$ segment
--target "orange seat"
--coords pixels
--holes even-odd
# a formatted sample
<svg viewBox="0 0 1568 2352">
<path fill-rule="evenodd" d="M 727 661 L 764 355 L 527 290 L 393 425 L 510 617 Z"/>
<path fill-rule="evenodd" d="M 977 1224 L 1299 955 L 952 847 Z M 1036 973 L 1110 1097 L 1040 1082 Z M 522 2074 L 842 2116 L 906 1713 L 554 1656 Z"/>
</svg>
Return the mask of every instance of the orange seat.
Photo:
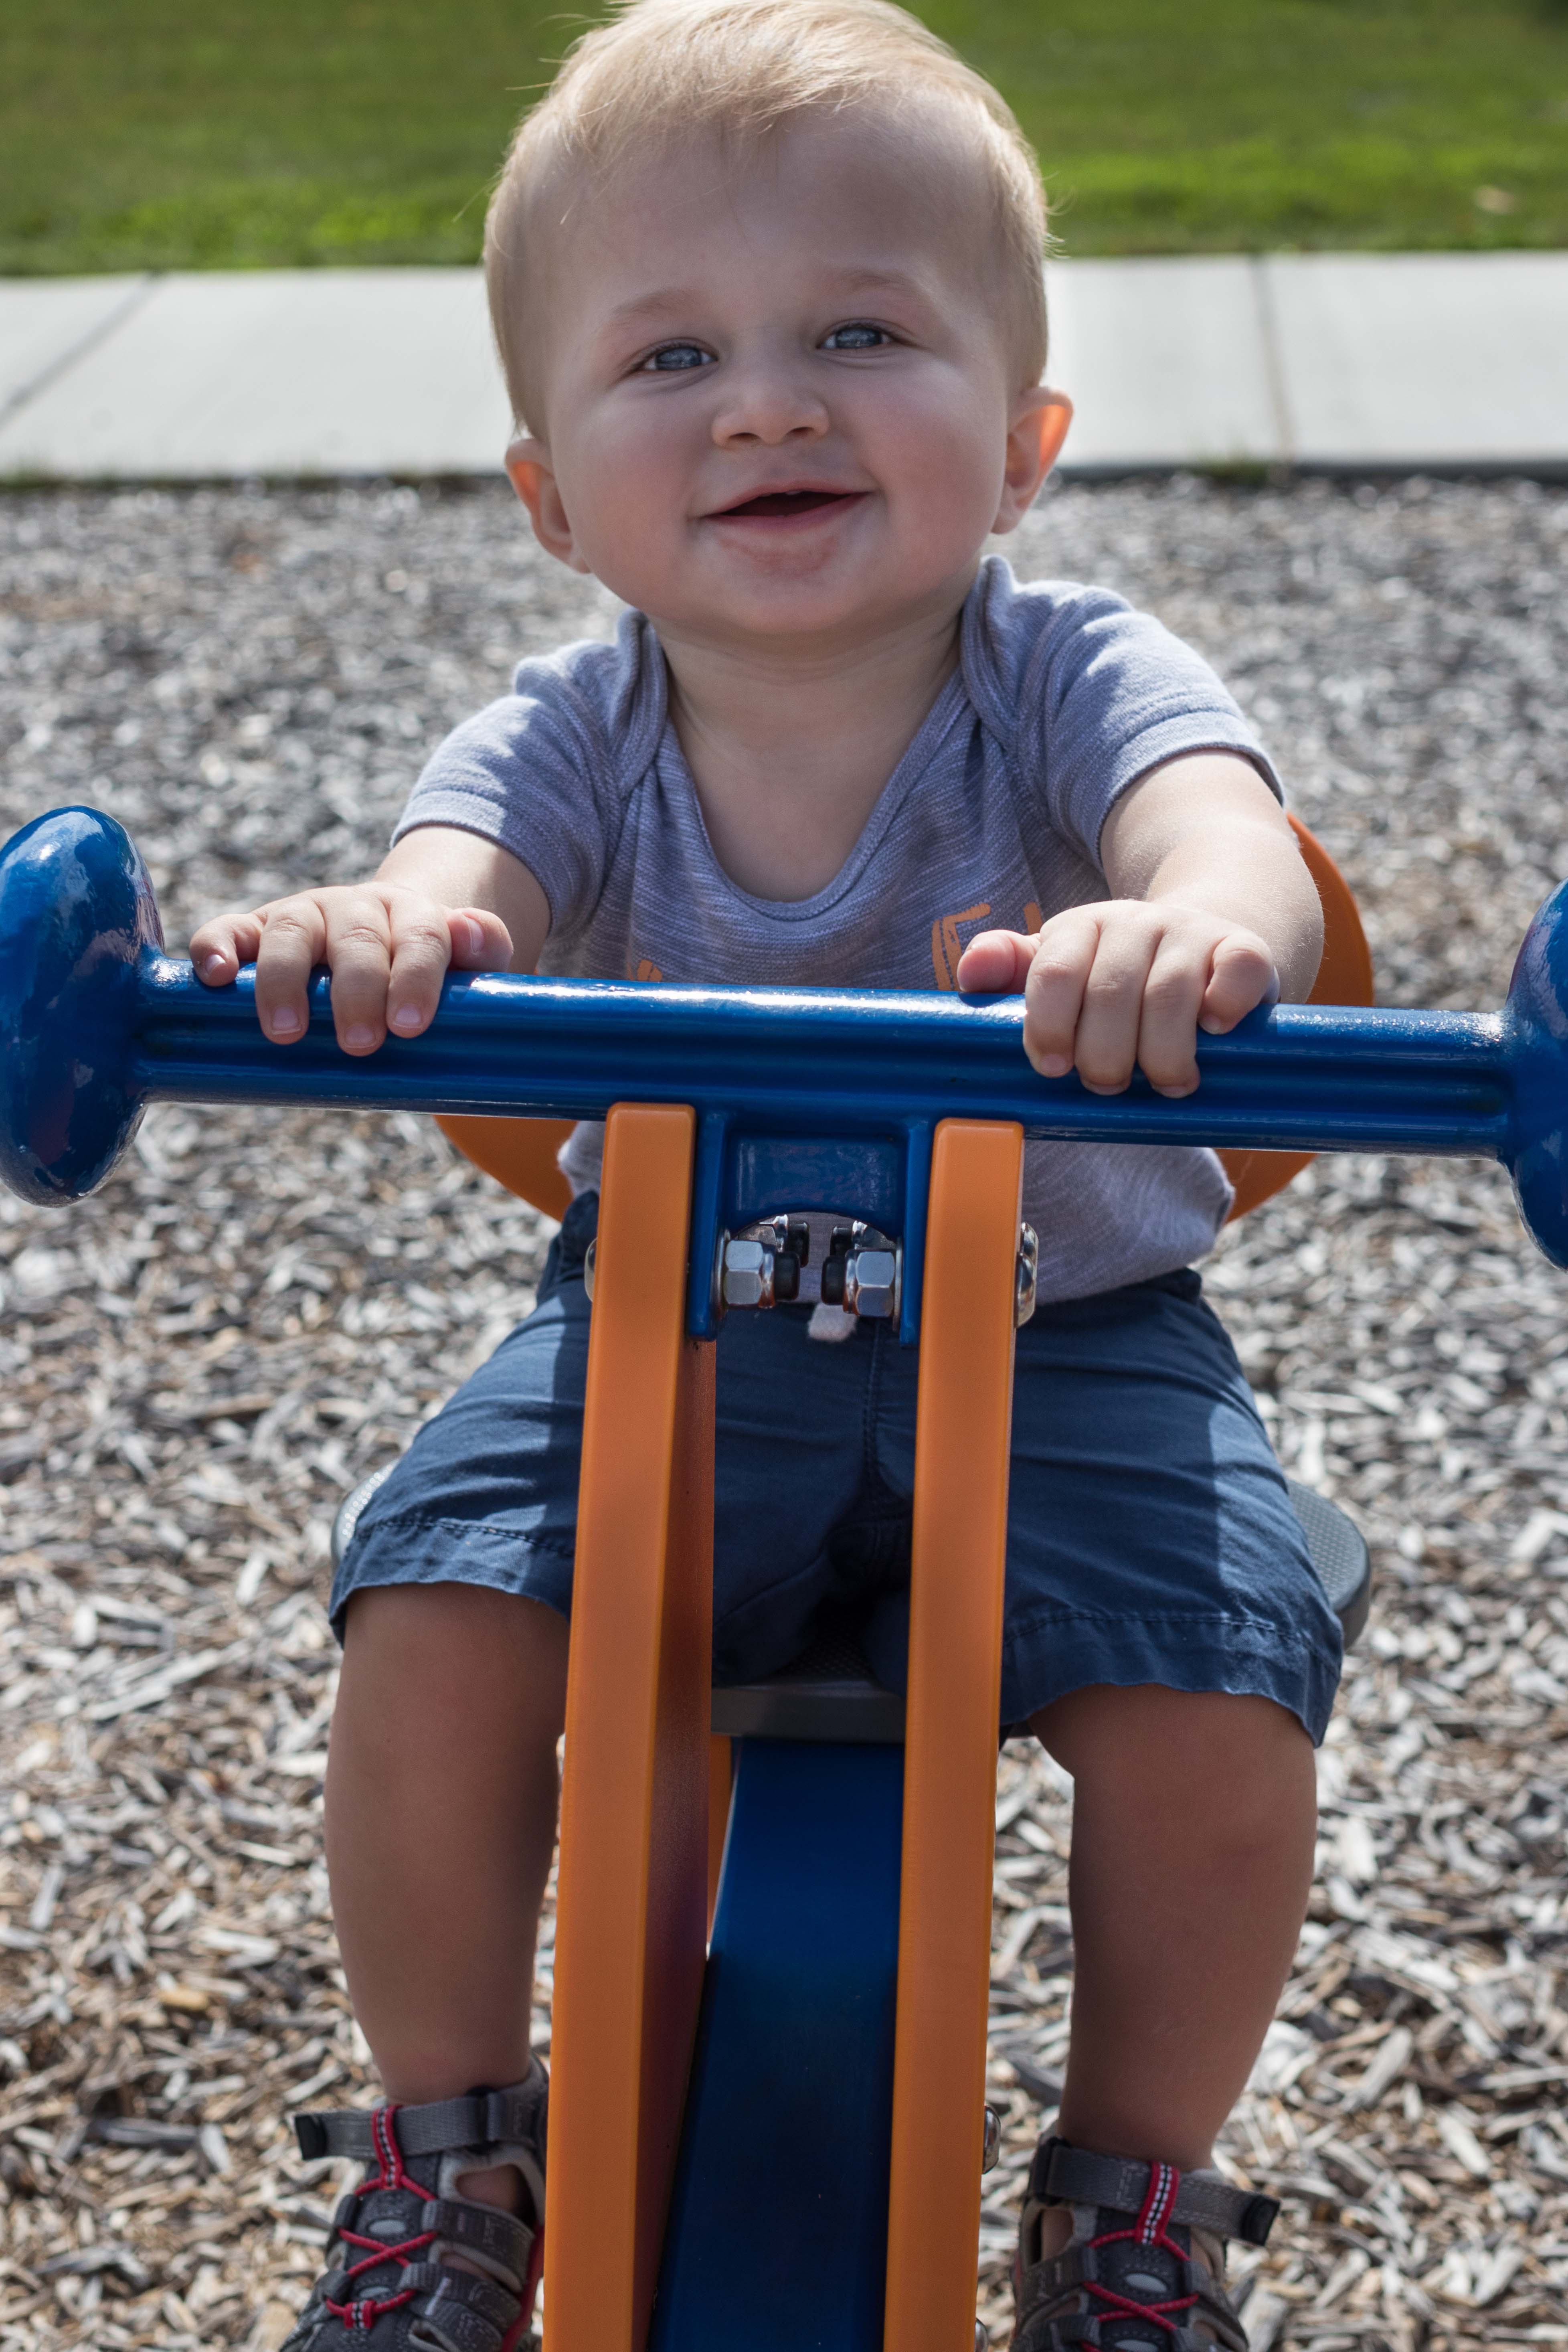
<svg viewBox="0 0 1568 2352">
<path fill-rule="evenodd" d="M 1319 893 L 1324 918 L 1324 945 L 1319 970 L 1308 1001 L 1322 1004 L 1371 1004 L 1374 999 L 1371 954 L 1352 893 L 1332 859 L 1303 824 L 1292 816 L 1289 821 Z M 1230 1218 L 1233 1222 L 1284 1188 L 1310 1161 L 1313 1154 L 1232 1150 L 1218 1153 L 1237 1193 Z"/>
<path fill-rule="evenodd" d="M 437 1124 L 461 1153 L 512 1192 L 559 1223 L 572 1198 L 570 1185 L 557 1164 L 557 1153 L 574 1130 L 574 1121 L 521 1118 L 437 1115 Z"/>
<path fill-rule="evenodd" d="M 570 1201 L 570 1187 L 556 1163 L 556 1154 L 573 1129 L 572 1121 L 484 1117 L 440 1117 L 437 1122 L 457 1149 L 502 1185 L 552 1218 L 561 1220 Z M 1370 1004 L 1373 997 L 1370 952 L 1353 898 L 1337 866 L 1308 830 L 1292 817 L 1290 821 L 1322 902 L 1325 926 L 1323 956 L 1309 1001 L 1319 1003 Z M 1313 1155 L 1240 1150 L 1220 1152 L 1237 1195 L 1231 1217 L 1239 1217 L 1287 1185 Z"/>
</svg>

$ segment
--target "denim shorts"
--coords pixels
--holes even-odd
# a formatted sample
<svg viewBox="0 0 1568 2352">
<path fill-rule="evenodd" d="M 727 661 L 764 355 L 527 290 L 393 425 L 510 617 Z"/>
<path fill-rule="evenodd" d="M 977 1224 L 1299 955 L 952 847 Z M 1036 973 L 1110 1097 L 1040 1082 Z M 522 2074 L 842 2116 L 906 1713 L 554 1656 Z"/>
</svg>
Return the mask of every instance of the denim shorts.
<svg viewBox="0 0 1568 2352">
<path fill-rule="evenodd" d="M 1289 1710 L 1321 1740 L 1342 1665 L 1340 1627 L 1314 1572 L 1279 1467 L 1231 1343 L 1190 1269 L 1088 1297 L 1042 1305 L 1017 1336 L 1002 1680 L 1002 1722 L 1018 1725 L 1055 1699 L 1084 1685 L 1158 1684 L 1184 1691 L 1260 1695 Z M 782 1667 L 804 1648 L 825 1603 L 863 1611 L 862 1647 L 879 1681 L 901 1690 L 906 1650 L 918 1357 L 886 1323 L 867 1321 L 834 1343 L 808 1337 L 808 1308 L 730 1314 L 718 1342 L 713 1670 L 718 1683 L 748 1682 Z M 362 1515 L 333 1583 L 331 1609 L 340 1636 L 348 1601 L 366 1588 L 451 1581 L 482 1584 L 570 1612 L 589 1320 L 582 1263 L 596 1221 L 596 1195 L 581 1195 L 552 1245 L 535 1309 L 423 1429 Z"/>
</svg>

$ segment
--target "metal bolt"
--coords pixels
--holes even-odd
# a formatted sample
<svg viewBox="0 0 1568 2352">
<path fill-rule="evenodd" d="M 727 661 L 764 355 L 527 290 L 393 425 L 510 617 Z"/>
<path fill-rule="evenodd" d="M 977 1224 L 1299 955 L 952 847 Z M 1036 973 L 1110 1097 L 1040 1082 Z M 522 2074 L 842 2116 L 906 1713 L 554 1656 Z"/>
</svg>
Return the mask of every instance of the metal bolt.
<svg viewBox="0 0 1568 2352">
<path fill-rule="evenodd" d="M 722 1298 L 726 1307 L 771 1307 L 774 1298 L 774 1252 L 758 1240 L 737 1240 L 725 1243 L 722 1259 Z"/>
<path fill-rule="evenodd" d="M 845 1263 L 843 1303 L 847 1311 L 863 1318 L 889 1318 L 897 1312 L 900 1272 L 900 1252 L 891 1248 L 863 1248 L 851 1252 Z"/>
<path fill-rule="evenodd" d="M 1021 1328 L 1030 1320 L 1036 1309 L 1038 1259 L 1038 1239 L 1035 1229 L 1026 1222 L 1019 1225 L 1019 1243 L 1016 1262 L 1015 1315 L 1016 1328 Z"/>
</svg>

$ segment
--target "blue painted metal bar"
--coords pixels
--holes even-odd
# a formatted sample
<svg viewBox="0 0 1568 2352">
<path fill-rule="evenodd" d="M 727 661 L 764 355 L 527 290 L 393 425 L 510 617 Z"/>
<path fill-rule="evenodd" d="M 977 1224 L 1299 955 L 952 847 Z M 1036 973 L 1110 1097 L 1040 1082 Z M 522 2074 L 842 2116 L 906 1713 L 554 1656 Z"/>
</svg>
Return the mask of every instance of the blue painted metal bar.
<svg viewBox="0 0 1568 2352">
<path fill-rule="evenodd" d="M 900 1339 L 902 1346 L 918 1345 L 927 1239 L 929 1192 L 935 1124 L 929 1120 L 911 1121 L 906 1130 L 903 1215 L 898 1230 L 903 1242 L 903 1267 Z"/>
<path fill-rule="evenodd" d="M 882 2352 L 902 1811 L 903 1748 L 750 1740 L 739 1743 L 731 1814 L 649 2352 Z"/>
<path fill-rule="evenodd" d="M 325 976 L 313 982 L 308 1035 L 286 1048 L 265 1042 L 257 1024 L 250 971 L 224 991 L 204 989 L 185 964 L 148 953 L 137 969 L 129 1076 L 134 1090 L 151 1099 L 317 1103 L 348 1107 L 597 1118 L 619 1100 L 684 1102 L 761 1133 L 901 1135 L 909 1122 L 952 1117 L 1019 1121 L 1029 1137 L 1295 1149 L 1500 1153 L 1508 1142 L 1510 1091 L 1505 1024 L 1500 1016 L 1294 1006 L 1253 1014 L 1228 1035 L 1200 1041 L 1201 1090 L 1179 1101 L 1158 1097 L 1140 1076 L 1116 1097 L 1091 1096 L 1076 1077 L 1042 1079 L 1022 1055 L 1022 1000 L 894 992 L 737 990 L 483 975 L 449 978 L 436 1024 L 417 1040 L 389 1039 L 374 1057 L 353 1059 L 335 1045 Z"/>
<path fill-rule="evenodd" d="M 1075 1077 L 1042 1079 L 1023 1056 L 1021 1000 L 892 992 L 721 989 L 483 975 L 450 978 L 431 1031 L 353 1059 L 335 1045 L 325 975 L 312 986 L 309 1034 L 287 1048 L 268 1044 L 255 1021 L 252 973 L 215 992 L 163 953 L 146 874 L 122 829 L 94 811 L 61 811 L 22 830 L 0 858 L 0 1174 L 29 1198 L 63 1199 L 90 1189 L 114 1162 L 145 1099 L 281 1102 L 485 1114 L 598 1117 L 620 1099 L 693 1104 L 703 1139 L 692 1246 L 690 1328 L 711 1332 L 706 1289 L 716 1230 L 780 1208 L 850 1210 L 906 1240 L 906 1340 L 917 1327 L 924 1158 L 932 1125 L 946 1116 L 1019 1121 L 1029 1137 L 1307 1150 L 1496 1155 L 1512 1170 L 1526 1223 L 1549 1257 L 1568 1265 L 1568 886 L 1543 907 L 1524 943 L 1505 1013 L 1490 1015 L 1288 1005 L 1252 1015 L 1227 1037 L 1199 1040 L 1200 1089 L 1181 1102 L 1158 1097 L 1139 1076 L 1117 1097 L 1091 1096 Z"/>
</svg>

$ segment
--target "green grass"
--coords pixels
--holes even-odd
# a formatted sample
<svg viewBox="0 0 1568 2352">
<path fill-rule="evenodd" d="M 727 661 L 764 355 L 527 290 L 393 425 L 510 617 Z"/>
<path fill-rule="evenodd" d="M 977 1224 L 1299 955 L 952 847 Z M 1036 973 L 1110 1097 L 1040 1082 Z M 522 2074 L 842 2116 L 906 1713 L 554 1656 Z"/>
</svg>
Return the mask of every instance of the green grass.
<svg viewBox="0 0 1568 2352">
<path fill-rule="evenodd" d="M 1062 241 L 1076 253 L 1161 252 L 1274 247 L 1568 246 L 1568 0 L 927 0 L 921 12 L 1005 89 L 1040 150 Z M 531 0 L 5 0 L 0 14 L 0 273 L 471 260 L 478 252 L 486 191 L 511 124 L 581 20 Z"/>
</svg>

